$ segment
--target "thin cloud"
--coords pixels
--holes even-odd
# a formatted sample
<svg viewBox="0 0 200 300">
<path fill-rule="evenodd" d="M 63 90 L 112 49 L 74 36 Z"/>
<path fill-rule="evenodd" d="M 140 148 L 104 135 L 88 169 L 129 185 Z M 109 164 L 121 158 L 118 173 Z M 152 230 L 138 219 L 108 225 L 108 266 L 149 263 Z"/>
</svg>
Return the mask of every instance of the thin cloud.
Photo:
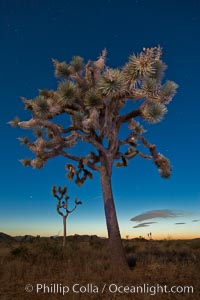
<svg viewBox="0 0 200 300">
<path fill-rule="evenodd" d="M 149 225 L 141 223 L 142 224 L 139 224 L 133 227 L 134 228 L 148 227 Z"/>
<path fill-rule="evenodd" d="M 194 220 L 191 222 L 199 222 L 200 220 Z"/>
<path fill-rule="evenodd" d="M 156 222 L 143 222 L 145 223 L 141 223 L 133 227 L 134 228 L 147 227 L 151 225 L 151 224 L 158 223 Z"/>
<path fill-rule="evenodd" d="M 154 210 L 148 211 L 146 212 L 136 216 L 130 219 L 132 221 L 139 222 L 151 219 L 158 218 L 175 218 L 181 216 L 183 216 L 183 213 L 167 209 L 162 209 L 164 210 Z"/>
<path fill-rule="evenodd" d="M 94 197 L 88 196 L 87 197 L 87 201 L 96 200 L 98 200 L 102 198 L 102 195 L 98 195 Z"/>
<path fill-rule="evenodd" d="M 176 222 L 178 223 L 174 223 L 174 225 L 182 225 L 187 223 L 184 222 Z"/>
</svg>

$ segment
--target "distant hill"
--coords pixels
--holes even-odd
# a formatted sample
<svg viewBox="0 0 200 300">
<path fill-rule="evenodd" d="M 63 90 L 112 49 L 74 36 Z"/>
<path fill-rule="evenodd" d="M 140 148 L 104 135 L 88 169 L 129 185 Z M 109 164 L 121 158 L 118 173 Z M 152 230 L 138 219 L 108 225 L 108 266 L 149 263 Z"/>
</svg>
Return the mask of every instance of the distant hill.
<svg viewBox="0 0 200 300">
<path fill-rule="evenodd" d="M 32 241 L 35 237 L 31 235 L 26 235 L 22 236 L 15 236 L 14 239 L 19 242 L 24 241 Z"/>
<path fill-rule="evenodd" d="M 7 234 L 0 232 L 0 242 L 10 241 L 14 241 L 14 238 Z"/>
<path fill-rule="evenodd" d="M 57 240 L 61 241 L 63 238 L 63 236 L 57 236 L 59 235 L 46 237 L 39 236 L 39 238 L 36 236 L 29 235 L 17 236 L 11 236 L 5 233 L 1 232 L 0 233 L 0 242 L 5 242 L 9 241 L 18 242 L 32 242 L 39 239 L 50 239 Z M 68 236 L 67 235 L 67 240 L 70 241 L 87 242 L 91 242 L 107 240 L 107 238 L 105 237 L 100 237 L 96 235 L 81 235 L 76 234 Z M 141 242 L 142 241 L 147 242 L 151 241 L 141 237 L 138 237 L 134 238 L 128 239 L 128 241 L 137 242 L 137 241 Z M 187 239 L 188 241 L 192 241 L 199 242 L 200 240 L 200 238 L 195 238 L 193 239 Z M 155 241 L 159 241 L 157 240 L 153 240 L 150 242 Z M 126 240 L 124 237 L 122 240 Z M 164 240 L 159 240 L 162 241 Z"/>
</svg>

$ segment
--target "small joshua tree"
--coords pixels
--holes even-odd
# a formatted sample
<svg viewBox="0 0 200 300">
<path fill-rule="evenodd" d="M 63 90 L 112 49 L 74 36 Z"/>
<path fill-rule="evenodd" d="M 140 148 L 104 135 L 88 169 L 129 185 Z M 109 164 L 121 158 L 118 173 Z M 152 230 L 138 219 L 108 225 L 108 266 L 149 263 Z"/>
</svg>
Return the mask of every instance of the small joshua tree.
<svg viewBox="0 0 200 300">
<path fill-rule="evenodd" d="M 85 64 L 82 57 L 74 56 L 69 63 L 53 60 L 55 71 L 55 75 L 61 79 L 56 90 L 39 90 L 39 94 L 36 98 L 28 100 L 23 98 L 25 108 L 31 112 L 32 116 L 28 121 L 21 121 L 17 118 L 10 122 L 12 126 L 18 126 L 24 129 L 31 129 L 35 131 L 36 138 L 32 139 L 28 137 L 20 138 L 20 141 L 24 144 L 35 154 L 34 158 L 22 160 L 23 165 L 41 169 L 49 159 L 61 155 L 72 162 L 66 164 L 67 176 L 69 180 L 75 179 L 77 185 L 81 186 L 87 178 L 92 178 L 94 171 L 100 172 L 100 176 L 110 251 L 114 265 L 124 269 L 128 268 L 120 234 L 112 189 L 111 181 L 113 166 L 120 167 L 127 167 L 130 160 L 137 156 L 154 162 L 163 178 L 169 178 L 171 171 L 170 162 L 166 157 L 157 151 L 155 144 L 150 143 L 144 135 L 145 131 L 144 126 L 146 122 L 153 124 L 161 121 L 167 112 L 167 107 L 176 93 L 177 84 L 171 81 L 162 82 L 166 66 L 161 59 L 162 51 L 160 47 L 144 48 L 141 53 L 131 55 L 125 65 L 120 68 L 111 68 L 106 65 L 107 50 L 103 50 L 101 56 L 95 61 L 89 61 Z M 75 155 L 75 151 L 69 149 L 80 143 L 88 144 L 88 153 Z M 59 120 L 58 116 L 63 116 Z"/>
<path fill-rule="evenodd" d="M 66 185 L 63 189 L 60 187 L 53 186 L 52 189 L 52 195 L 58 200 L 57 209 L 58 214 L 59 214 L 62 216 L 63 220 L 63 229 L 64 227 L 63 236 L 63 247 L 65 247 L 66 243 L 66 234 L 67 236 L 66 229 L 66 222 L 68 215 L 74 211 L 77 207 L 79 205 L 83 203 L 80 201 L 78 201 L 77 197 L 74 199 L 75 205 L 73 208 L 74 209 L 69 210 L 69 204 L 68 202 L 70 197 L 69 196 L 67 193 L 67 189 Z"/>
</svg>

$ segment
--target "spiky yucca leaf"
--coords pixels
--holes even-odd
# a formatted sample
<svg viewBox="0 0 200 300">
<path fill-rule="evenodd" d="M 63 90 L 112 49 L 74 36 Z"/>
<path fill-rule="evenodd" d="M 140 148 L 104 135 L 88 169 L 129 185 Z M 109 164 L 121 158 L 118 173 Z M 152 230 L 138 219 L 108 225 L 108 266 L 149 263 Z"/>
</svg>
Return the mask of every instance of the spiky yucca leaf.
<svg viewBox="0 0 200 300">
<path fill-rule="evenodd" d="M 118 168 L 124 166 L 123 162 L 116 162 L 115 166 Z"/>
<path fill-rule="evenodd" d="M 128 162 L 126 158 L 123 156 L 121 157 L 122 161 L 121 162 L 117 161 L 119 162 L 116 162 L 115 166 L 116 164 L 116 167 L 120 168 L 118 167 L 122 167 L 126 166 L 124 167 L 128 166 Z"/>
<path fill-rule="evenodd" d="M 58 187 L 58 191 L 61 195 L 62 193 L 62 189 L 59 185 Z"/>
<path fill-rule="evenodd" d="M 53 60 L 53 62 L 55 69 L 55 76 L 58 77 L 63 78 L 67 78 L 71 75 L 71 71 L 69 65 L 68 66 L 66 62 L 60 62 L 60 64 L 57 60 Z"/>
<path fill-rule="evenodd" d="M 89 171 L 85 169 L 84 170 L 86 177 L 90 178 L 91 180 L 93 178 L 93 174 Z"/>
<path fill-rule="evenodd" d="M 61 98 L 61 99 L 66 100 L 73 100 L 76 94 L 77 87 L 75 83 L 71 81 L 67 80 L 66 80 L 59 83 L 58 88 L 58 93 Z"/>
<path fill-rule="evenodd" d="M 17 127 L 20 121 L 20 120 L 17 116 L 12 120 L 7 123 L 13 127 Z"/>
<path fill-rule="evenodd" d="M 145 106 L 142 113 L 144 119 L 150 123 L 156 123 L 161 121 L 166 113 L 167 113 L 167 109 L 165 105 L 157 102 L 155 103 L 150 103 Z"/>
<path fill-rule="evenodd" d="M 129 129 L 134 131 L 136 134 L 140 135 L 144 133 L 145 131 L 145 130 L 142 125 L 138 122 L 136 122 L 136 121 L 132 119 L 133 120 L 129 121 L 128 129 L 129 127 Z"/>
<path fill-rule="evenodd" d="M 56 195 L 56 191 L 57 193 L 56 188 L 56 186 L 52 186 L 52 190 L 51 191 L 53 196 L 55 197 Z"/>
<path fill-rule="evenodd" d="M 62 191 L 62 195 L 64 195 L 67 191 L 67 186 L 64 186 Z"/>
<path fill-rule="evenodd" d="M 66 200 L 66 201 L 70 198 L 68 194 L 66 194 L 64 199 Z"/>
<path fill-rule="evenodd" d="M 146 131 L 142 125 L 138 122 L 136 122 L 135 129 L 134 130 L 136 134 L 140 135 L 146 132 Z"/>
<path fill-rule="evenodd" d="M 84 64 L 83 63 L 83 58 L 79 56 L 74 56 L 71 61 L 70 64 L 71 65 L 74 72 L 80 72 L 83 68 Z"/>
<path fill-rule="evenodd" d="M 170 177 L 171 175 L 171 169 L 167 168 L 161 168 L 163 169 L 159 168 L 159 172 L 161 176 L 161 177 L 166 179 Z"/>
<path fill-rule="evenodd" d="M 65 99 L 61 97 L 57 92 L 54 96 L 47 99 L 47 102 L 49 106 L 49 111 L 52 115 L 52 116 L 60 114 L 63 110 L 64 107 L 66 107 L 66 103 L 67 104 Z"/>
<path fill-rule="evenodd" d="M 164 101 L 162 102 L 166 103 L 170 102 L 172 98 L 176 93 L 178 86 L 175 82 L 171 81 L 166 81 L 166 82 L 162 87 L 162 94 L 164 98 Z"/>
<path fill-rule="evenodd" d="M 146 92 L 144 93 L 148 94 L 146 95 L 153 94 L 157 91 L 158 87 L 157 80 L 153 78 L 149 77 L 148 77 L 143 81 L 142 86 L 142 90 Z"/>
<path fill-rule="evenodd" d="M 74 165 L 70 163 L 69 163 L 65 165 L 65 169 L 70 171 L 71 172 L 72 170 L 73 173 L 77 173 L 76 172 Z"/>
<path fill-rule="evenodd" d="M 41 127 L 37 126 L 34 130 L 34 133 L 36 137 L 42 137 L 43 132 Z"/>
<path fill-rule="evenodd" d="M 33 111 L 36 116 L 40 118 L 47 118 L 49 112 L 49 108 L 46 98 L 43 96 L 39 96 L 35 98 L 35 104 L 33 108 Z"/>
<path fill-rule="evenodd" d="M 82 186 L 85 180 L 79 178 L 79 177 L 78 175 L 75 181 L 75 182 L 79 187 Z"/>
<path fill-rule="evenodd" d="M 81 205 L 82 203 L 82 201 L 79 201 L 77 197 L 75 197 L 74 201 L 76 205 Z"/>
<path fill-rule="evenodd" d="M 98 91 L 94 89 L 91 89 L 87 91 L 85 97 L 85 105 L 89 107 L 96 107 L 101 105 L 102 103 L 102 99 L 100 94 L 99 91 Z"/>
<path fill-rule="evenodd" d="M 20 161 L 24 167 L 29 166 L 31 166 L 31 160 L 27 158 L 21 160 Z"/>
<path fill-rule="evenodd" d="M 18 139 L 21 143 L 21 145 L 28 145 L 29 143 L 29 138 L 27 137 L 20 138 L 22 137 L 18 138 Z"/>
<path fill-rule="evenodd" d="M 25 99 L 27 98 L 22 97 L 22 99 L 21 97 L 22 101 L 25 105 L 25 110 L 29 110 L 32 111 L 33 110 L 34 100 L 30 99 L 32 100 Z"/>
<path fill-rule="evenodd" d="M 124 71 L 125 77 L 127 81 L 136 81 L 141 79 L 147 76 L 151 76 L 155 71 L 155 70 L 153 66 L 153 62 L 149 57 L 142 53 L 141 54 L 136 56 L 135 54 L 134 54 L 129 57 L 129 61 L 126 65 Z"/>
<path fill-rule="evenodd" d="M 126 89 L 126 84 L 125 82 L 123 73 L 119 70 L 117 69 L 108 69 L 102 76 L 98 83 L 98 86 L 99 90 L 103 96 L 110 97 L 115 97 L 119 98 L 124 96 L 127 90 Z"/>
<path fill-rule="evenodd" d="M 40 169 L 44 166 L 44 160 L 40 159 L 42 158 L 36 157 L 35 159 L 31 160 L 31 165 L 33 168 Z"/>
<path fill-rule="evenodd" d="M 157 81 L 158 82 L 160 82 L 162 79 L 164 75 L 165 70 L 167 69 L 167 65 L 165 64 L 160 60 L 155 60 L 152 65 L 152 66 L 154 70 L 154 71 L 151 75 L 151 77 Z"/>
<path fill-rule="evenodd" d="M 51 91 L 45 89 L 43 90 L 39 90 L 39 95 L 44 97 L 47 98 L 51 96 Z"/>
<path fill-rule="evenodd" d="M 63 188 L 59 186 L 58 189 L 58 193 L 61 195 L 62 199 L 67 190 L 67 187 L 66 186 Z"/>
<path fill-rule="evenodd" d="M 73 181 L 72 180 L 74 176 L 74 173 L 73 172 L 69 172 L 69 174 L 68 172 L 66 176 L 69 181 Z"/>
<path fill-rule="evenodd" d="M 170 177 L 172 168 L 171 167 L 170 162 L 166 157 L 159 153 L 156 159 L 154 159 L 154 161 L 158 168 L 159 174 L 160 172 L 161 177 L 165 178 L 169 178 Z"/>
</svg>

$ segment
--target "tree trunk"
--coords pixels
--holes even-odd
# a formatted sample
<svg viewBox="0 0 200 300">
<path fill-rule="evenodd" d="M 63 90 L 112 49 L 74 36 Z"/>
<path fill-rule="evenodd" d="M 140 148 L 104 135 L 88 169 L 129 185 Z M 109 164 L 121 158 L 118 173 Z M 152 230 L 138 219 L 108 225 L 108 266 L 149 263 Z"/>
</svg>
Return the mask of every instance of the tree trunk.
<svg viewBox="0 0 200 300">
<path fill-rule="evenodd" d="M 63 229 L 64 227 L 63 236 L 63 247 L 65 247 L 66 243 L 66 216 L 63 216 Z"/>
<path fill-rule="evenodd" d="M 103 195 L 106 221 L 108 233 L 109 243 L 110 252 L 111 256 L 112 264 L 114 268 L 118 268 L 125 271 L 129 269 L 125 254 L 124 248 L 123 247 L 119 228 L 117 218 L 115 206 L 113 196 L 111 182 L 111 173 L 112 167 L 109 171 L 109 167 L 104 165 L 101 172 L 101 183 Z"/>
</svg>

